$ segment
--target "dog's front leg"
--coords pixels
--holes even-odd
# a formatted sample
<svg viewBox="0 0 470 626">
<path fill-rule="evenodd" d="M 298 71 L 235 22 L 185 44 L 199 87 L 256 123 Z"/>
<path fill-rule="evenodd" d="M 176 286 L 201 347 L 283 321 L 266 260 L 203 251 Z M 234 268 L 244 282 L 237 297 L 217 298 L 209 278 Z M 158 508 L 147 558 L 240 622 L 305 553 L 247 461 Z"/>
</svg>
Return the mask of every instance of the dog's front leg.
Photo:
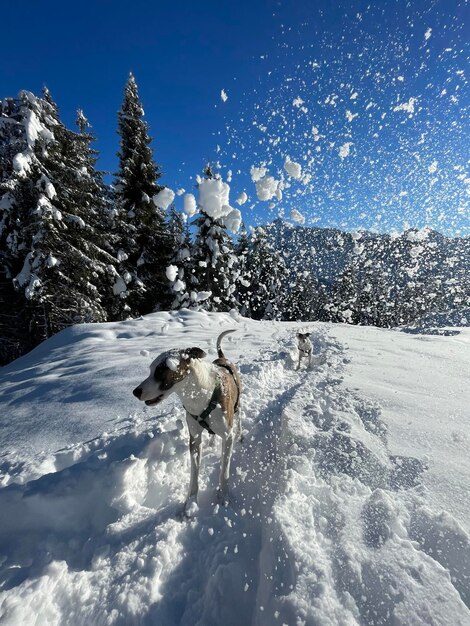
<svg viewBox="0 0 470 626">
<path fill-rule="evenodd" d="M 189 443 L 190 461 L 190 481 L 188 495 L 184 509 L 188 510 L 192 503 L 197 501 L 198 485 L 198 480 L 201 457 L 202 441 L 202 427 L 187 413 L 187 421 L 190 439 Z"/>
</svg>

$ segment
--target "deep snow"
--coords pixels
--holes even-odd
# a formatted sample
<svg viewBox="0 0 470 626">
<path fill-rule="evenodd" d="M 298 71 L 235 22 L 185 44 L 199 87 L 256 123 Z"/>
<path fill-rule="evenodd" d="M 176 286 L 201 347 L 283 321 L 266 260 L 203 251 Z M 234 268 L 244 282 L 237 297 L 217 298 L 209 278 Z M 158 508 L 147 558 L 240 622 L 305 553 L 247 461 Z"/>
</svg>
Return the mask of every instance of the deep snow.
<svg viewBox="0 0 470 626">
<path fill-rule="evenodd" d="M 470 480 L 469 445 L 469 329 L 453 328 L 447 334 L 426 335 L 342 325 L 255 322 L 235 315 L 184 311 L 152 314 L 138 321 L 71 327 L 0 371 L 1 414 L 0 565 L 0 624 L 189 624 L 270 624 L 470 624 L 470 508 L 467 497 Z M 130 392 L 146 375 L 149 363 L 158 353 L 171 347 L 201 346 L 215 359 L 215 337 L 227 327 L 239 330 L 224 341 L 226 355 L 239 363 L 244 385 L 242 412 L 245 439 L 234 450 L 230 504 L 226 509 L 215 504 L 220 443 L 206 436 L 198 511 L 189 521 L 180 516 L 189 478 L 186 428 L 181 406 L 172 399 L 157 407 L 142 407 Z M 293 338 L 297 328 L 312 330 L 315 357 L 312 369 L 295 371 L 296 355 Z"/>
</svg>

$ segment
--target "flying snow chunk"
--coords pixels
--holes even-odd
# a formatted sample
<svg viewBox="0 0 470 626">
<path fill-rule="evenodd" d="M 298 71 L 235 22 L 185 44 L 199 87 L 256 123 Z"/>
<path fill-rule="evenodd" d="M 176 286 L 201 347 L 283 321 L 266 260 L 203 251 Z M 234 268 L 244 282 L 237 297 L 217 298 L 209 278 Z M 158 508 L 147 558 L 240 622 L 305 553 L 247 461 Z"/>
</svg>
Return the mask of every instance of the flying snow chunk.
<svg viewBox="0 0 470 626">
<path fill-rule="evenodd" d="M 434 160 L 433 162 L 428 168 L 429 173 L 433 174 L 434 173 L 437 171 L 438 164 L 437 160 Z"/>
<path fill-rule="evenodd" d="M 222 102 L 226 102 L 228 100 L 228 96 L 225 90 L 223 89 L 222 88 L 220 95 Z"/>
<path fill-rule="evenodd" d="M 300 180 L 302 176 L 302 168 L 300 164 L 290 160 L 287 156 L 284 164 L 284 168 L 288 175 L 295 179 Z"/>
<path fill-rule="evenodd" d="M 200 302 L 205 300 L 209 298 L 212 294 L 212 292 L 210 291 L 204 291 L 196 292 L 192 291 L 190 295 L 192 301 L 196 302 Z"/>
<path fill-rule="evenodd" d="M 242 192 L 239 196 L 236 201 L 239 206 L 240 206 L 246 203 L 248 199 L 248 197 L 246 193 L 244 192 Z"/>
<path fill-rule="evenodd" d="M 204 179 L 200 181 L 198 189 L 199 191 L 199 204 L 202 210 L 210 217 L 214 219 L 221 219 L 226 227 L 233 232 L 237 231 L 241 222 L 241 214 L 237 209 L 233 209 L 229 203 L 229 198 L 230 186 L 221 179 Z"/>
<path fill-rule="evenodd" d="M 347 110 L 346 113 L 346 118 L 348 122 L 352 122 L 354 119 L 354 118 L 358 116 L 358 114 L 353 114 L 351 111 Z"/>
<path fill-rule="evenodd" d="M 184 188 L 180 188 L 176 191 L 176 195 L 180 196 L 184 194 L 185 193 L 185 189 Z"/>
<path fill-rule="evenodd" d="M 252 166 L 250 170 L 252 181 L 256 183 L 258 181 L 262 178 L 266 176 L 267 172 L 267 169 L 263 166 L 259 167 Z"/>
<path fill-rule="evenodd" d="M 175 281 L 178 274 L 178 267 L 174 265 L 171 265 L 166 268 L 166 277 L 167 277 L 169 281 L 173 282 Z"/>
<path fill-rule="evenodd" d="M 292 209 L 290 214 L 290 218 L 294 221 L 300 224 L 304 224 L 305 222 L 305 218 L 298 210 L 294 209 Z"/>
<path fill-rule="evenodd" d="M 170 205 L 173 201 L 175 197 L 175 193 L 168 187 L 164 187 L 163 189 L 153 196 L 154 205 L 163 210 L 167 210 Z"/>
<path fill-rule="evenodd" d="M 197 206 L 195 196 L 192 194 L 188 193 L 184 195 L 184 205 L 183 209 L 186 214 L 190 217 L 191 217 L 195 214 L 197 210 Z"/>
<path fill-rule="evenodd" d="M 300 97 L 296 97 L 293 101 L 292 103 L 294 107 L 300 108 L 304 103 L 304 102 Z"/>
<path fill-rule="evenodd" d="M 354 144 L 351 142 L 347 142 L 341 146 L 339 150 L 339 155 L 342 160 L 350 155 L 350 147 Z"/>
<path fill-rule="evenodd" d="M 234 233 L 235 233 L 239 230 L 242 220 L 241 212 L 237 209 L 232 209 L 225 217 L 224 215 L 223 221 L 227 229 Z"/>
<path fill-rule="evenodd" d="M 431 37 L 432 31 L 432 27 L 431 29 L 429 26 L 424 35 L 425 40 L 427 41 Z"/>
<path fill-rule="evenodd" d="M 219 219 L 228 215 L 232 210 L 229 204 L 229 196 L 230 188 L 228 184 L 224 182 L 219 178 L 202 179 L 199 184 L 198 188 L 199 194 L 199 205 L 206 214 L 214 219 Z"/>
<path fill-rule="evenodd" d="M 176 292 L 180 292 L 184 290 L 186 286 L 184 282 L 182 280 L 178 279 L 177 279 L 172 286 L 173 290 Z"/>
<path fill-rule="evenodd" d="M 278 185 L 280 183 L 271 176 L 265 176 L 256 182 L 256 190 L 258 199 L 262 201 L 271 200 L 275 196 L 277 197 Z"/>
<path fill-rule="evenodd" d="M 415 103 L 417 102 L 417 98 L 411 97 L 410 97 L 409 101 L 404 103 L 402 103 L 393 108 L 394 113 L 395 112 L 399 111 L 403 111 L 410 114 L 411 116 L 415 111 Z"/>
</svg>

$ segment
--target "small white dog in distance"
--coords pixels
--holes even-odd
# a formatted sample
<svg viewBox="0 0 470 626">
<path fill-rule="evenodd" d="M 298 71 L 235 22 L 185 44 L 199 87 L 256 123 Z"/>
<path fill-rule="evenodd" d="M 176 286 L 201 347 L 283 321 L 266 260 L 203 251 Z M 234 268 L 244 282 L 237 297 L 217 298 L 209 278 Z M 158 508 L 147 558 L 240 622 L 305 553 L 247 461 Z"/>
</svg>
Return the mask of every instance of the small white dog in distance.
<svg viewBox="0 0 470 626">
<path fill-rule="evenodd" d="M 163 353 L 152 362 L 149 376 L 133 390 L 133 394 L 147 405 L 156 405 L 173 393 L 177 394 L 185 408 L 190 440 L 189 444 L 191 471 L 188 497 L 185 506 L 186 512 L 197 499 L 198 479 L 201 457 L 202 433 L 204 429 L 222 438 L 222 458 L 218 494 L 219 500 L 225 500 L 233 445 L 236 434 L 241 435 L 241 427 L 238 409 L 241 387 L 237 367 L 226 359 L 221 347 L 223 336 L 236 331 L 228 330 L 220 334 L 217 340 L 218 357 L 213 363 L 203 360 L 207 355 L 202 349 L 195 347 L 180 350 L 174 349 Z"/>
<path fill-rule="evenodd" d="M 308 359 L 308 366 L 310 369 L 312 362 L 312 353 L 313 347 L 310 338 L 311 333 L 302 333 L 298 332 L 297 335 L 298 359 L 298 364 L 296 369 L 300 369 L 301 359 L 304 358 Z"/>
</svg>

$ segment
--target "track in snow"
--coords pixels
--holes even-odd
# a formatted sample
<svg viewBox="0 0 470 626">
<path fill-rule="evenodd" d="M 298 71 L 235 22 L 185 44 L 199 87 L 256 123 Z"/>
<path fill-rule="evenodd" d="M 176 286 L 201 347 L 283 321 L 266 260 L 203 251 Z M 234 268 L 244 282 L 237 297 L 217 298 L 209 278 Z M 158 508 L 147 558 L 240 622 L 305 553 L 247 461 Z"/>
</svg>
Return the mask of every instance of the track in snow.
<svg viewBox="0 0 470 626">
<path fill-rule="evenodd" d="M 470 623 L 469 572 L 470 542 L 452 519 L 428 509 L 419 482 L 422 465 L 414 459 L 389 457 L 386 445 L 386 428 L 380 420 L 380 409 L 343 387 L 340 376 L 348 360 L 342 347 L 315 329 L 316 362 L 312 370 L 294 371 L 287 337 L 275 338 L 271 347 L 253 361 L 239 362 L 244 384 L 242 409 L 245 438 L 234 450 L 230 507 L 218 507 L 214 502 L 219 466 L 219 441 L 205 441 L 199 512 L 192 520 L 182 520 L 180 514 L 189 476 L 186 432 L 180 406 L 156 422 L 125 420 L 118 432 L 57 453 L 54 472 L 24 485 L 12 485 L 0 491 L 0 539 L 5 558 L 0 567 L 0 615 L 8 625 L 32 620 L 39 614 L 50 623 L 89 624 L 229 624 L 339 624 L 438 623 L 452 613 L 457 623 Z M 430 594 L 442 595 L 441 614 L 427 615 Z"/>
</svg>

